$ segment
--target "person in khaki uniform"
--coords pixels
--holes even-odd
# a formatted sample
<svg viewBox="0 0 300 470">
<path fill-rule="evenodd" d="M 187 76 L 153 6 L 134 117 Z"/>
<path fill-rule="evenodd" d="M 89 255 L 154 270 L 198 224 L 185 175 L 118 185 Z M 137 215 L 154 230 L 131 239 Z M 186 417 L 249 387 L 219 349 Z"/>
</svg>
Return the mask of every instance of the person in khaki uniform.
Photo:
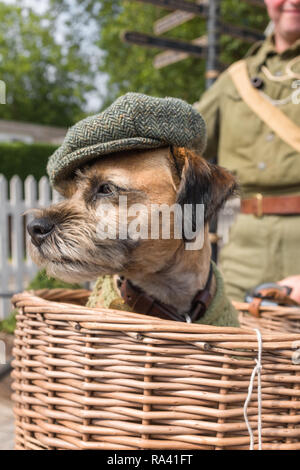
<svg viewBox="0 0 300 470">
<path fill-rule="evenodd" d="M 247 290 L 263 282 L 276 282 L 290 276 L 297 276 L 285 281 L 285 285 L 300 287 L 300 260 L 300 0 L 265 0 L 269 15 L 274 24 L 274 33 L 263 42 L 254 45 L 243 62 L 227 69 L 195 105 L 207 122 L 208 140 L 205 157 L 209 159 L 218 156 L 218 163 L 232 171 L 236 175 L 241 187 L 241 212 L 231 229 L 229 243 L 221 250 L 220 263 L 224 276 L 228 295 L 233 299 L 242 300 Z"/>
</svg>

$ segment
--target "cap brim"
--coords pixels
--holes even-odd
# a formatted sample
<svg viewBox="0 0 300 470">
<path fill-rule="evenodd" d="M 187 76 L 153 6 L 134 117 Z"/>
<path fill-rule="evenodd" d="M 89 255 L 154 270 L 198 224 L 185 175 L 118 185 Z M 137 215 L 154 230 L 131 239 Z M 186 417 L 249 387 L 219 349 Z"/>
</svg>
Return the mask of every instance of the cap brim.
<svg viewBox="0 0 300 470">
<path fill-rule="evenodd" d="M 62 157 L 58 149 L 49 159 L 47 169 L 50 181 L 54 188 L 60 191 L 60 181 L 62 184 L 64 180 L 70 178 L 76 169 L 102 156 L 115 153 L 120 151 L 133 150 L 138 150 L 163 147 L 170 145 L 168 142 L 164 142 L 153 139 L 137 137 L 135 138 L 125 139 L 97 144 L 79 149 Z"/>
</svg>

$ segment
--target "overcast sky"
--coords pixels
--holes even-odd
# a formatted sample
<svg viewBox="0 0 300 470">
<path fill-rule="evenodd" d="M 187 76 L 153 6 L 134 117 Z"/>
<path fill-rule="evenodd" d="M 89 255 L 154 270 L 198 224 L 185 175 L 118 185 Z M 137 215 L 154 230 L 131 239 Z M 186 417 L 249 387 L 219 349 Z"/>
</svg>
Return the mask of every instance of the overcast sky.
<svg viewBox="0 0 300 470">
<path fill-rule="evenodd" d="M 2 3 L 11 4 L 17 4 L 21 6 L 28 7 L 32 7 L 36 11 L 39 13 L 43 13 L 47 10 L 48 4 L 48 0 L 41 0 L 43 1 L 35 0 L 1 0 Z"/>
</svg>

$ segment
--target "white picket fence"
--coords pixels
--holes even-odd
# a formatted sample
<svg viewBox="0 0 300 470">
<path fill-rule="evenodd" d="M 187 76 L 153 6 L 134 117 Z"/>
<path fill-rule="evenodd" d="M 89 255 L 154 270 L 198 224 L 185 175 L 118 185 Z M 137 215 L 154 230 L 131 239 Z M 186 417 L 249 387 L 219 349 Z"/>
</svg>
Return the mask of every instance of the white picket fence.
<svg viewBox="0 0 300 470">
<path fill-rule="evenodd" d="M 0 320 L 8 315 L 11 310 L 10 298 L 14 293 L 22 291 L 37 272 L 37 268 L 27 254 L 26 248 L 28 237 L 26 226 L 32 216 L 23 213 L 33 208 L 43 208 L 61 200 L 61 196 L 55 191 L 52 192 L 48 179 L 44 176 L 38 183 L 33 176 L 28 176 L 23 184 L 18 176 L 14 176 L 8 184 L 4 176 L 0 174 Z M 218 234 L 222 236 L 220 247 L 227 242 L 229 229 L 239 209 L 239 200 L 233 200 L 221 211 L 218 223 Z"/>
<path fill-rule="evenodd" d="M 26 226 L 32 216 L 29 214 L 24 215 L 24 212 L 30 209 L 47 207 L 52 203 L 60 201 L 61 197 L 56 191 L 52 192 L 47 178 L 43 177 L 38 183 L 33 176 L 28 176 L 24 185 L 18 176 L 14 176 L 9 183 L 3 175 L 0 175 L 0 319 L 6 317 L 9 313 L 11 309 L 10 298 L 14 293 L 22 291 L 37 272 L 37 268 L 27 254 L 26 248 L 28 237 Z"/>
</svg>

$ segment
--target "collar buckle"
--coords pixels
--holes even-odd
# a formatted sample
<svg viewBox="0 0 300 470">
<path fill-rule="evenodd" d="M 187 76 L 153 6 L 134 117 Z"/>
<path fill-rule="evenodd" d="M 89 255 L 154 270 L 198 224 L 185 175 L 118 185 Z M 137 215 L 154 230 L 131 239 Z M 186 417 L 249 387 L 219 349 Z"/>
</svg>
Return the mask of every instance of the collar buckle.
<svg viewBox="0 0 300 470">
<path fill-rule="evenodd" d="M 192 323 L 192 320 L 189 314 L 187 313 L 184 314 L 184 316 L 187 324 L 188 323 Z"/>
</svg>

